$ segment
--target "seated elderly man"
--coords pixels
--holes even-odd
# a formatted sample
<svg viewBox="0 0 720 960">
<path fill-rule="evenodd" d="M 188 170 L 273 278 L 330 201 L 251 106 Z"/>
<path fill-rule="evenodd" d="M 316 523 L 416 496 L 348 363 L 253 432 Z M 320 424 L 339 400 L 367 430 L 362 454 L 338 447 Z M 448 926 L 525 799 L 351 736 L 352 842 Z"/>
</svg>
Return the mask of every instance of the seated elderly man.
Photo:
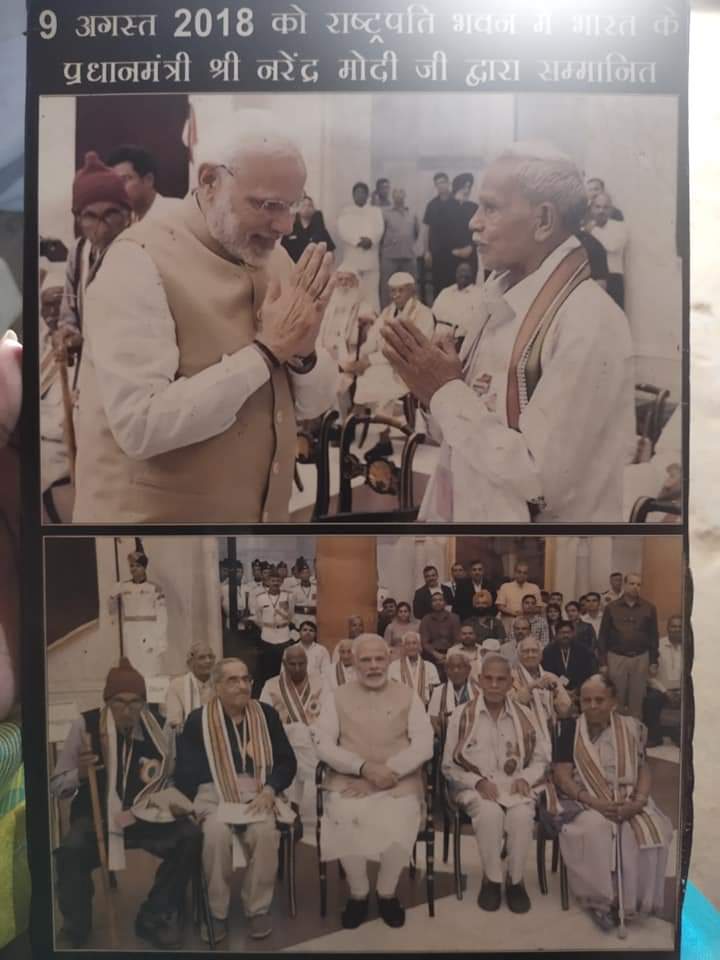
<svg viewBox="0 0 720 960">
<path fill-rule="evenodd" d="M 446 661 L 447 681 L 433 689 L 428 707 L 428 715 L 436 735 L 444 742 L 448 722 L 454 711 L 477 695 L 480 689 L 479 683 L 472 674 L 472 663 L 463 651 L 450 650 Z"/>
<path fill-rule="evenodd" d="M 124 657 L 108 672 L 103 693 L 104 707 L 85 712 L 73 722 L 50 781 L 51 793 L 61 799 L 71 799 L 70 829 L 54 852 L 57 872 L 57 897 L 64 923 L 63 932 L 75 949 L 86 944 L 92 925 L 93 870 L 101 864 L 92 812 L 89 767 L 95 766 L 105 832 L 109 868 L 114 871 L 124 870 L 126 849 L 144 849 L 162 860 L 150 891 L 136 916 L 135 933 L 156 947 L 170 947 L 179 944 L 178 910 L 184 901 L 187 882 L 196 863 L 201 841 L 199 829 L 186 817 L 193 809 L 179 792 L 167 788 L 173 772 L 174 738 L 159 716 L 147 705 L 145 680 Z"/>
<path fill-rule="evenodd" d="M 665 870 L 673 827 L 650 796 L 651 776 L 645 755 L 646 729 L 637 719 L 617 713 L 614 683 L 598 673 L 583 683 L 580 693 L 581 716 L 576 721 L 567 721 L 557 746 L 553 771 L 554 779 L 560 793 L 564 824 L 559 834 L 560 848 L 567 869 L 570 888 L 578 902 L 588 910 L 593 921 L 605 931 L 612 929 L 617 921 L 617 889 L 622 886 L 625 918 L 658 912 L 664 904 Z M 574 819 L 568 816 L 577 809 Z"/>
<path fill-rule="evenodd" d="M 238 659 L 229 658 L 218 661 L 212 675 L 215 694 L 208 703 L 188 716 L 179 742 L 176 781 L 179 788 L 194 801 L 195 812 L 202 822 L 203 846 L 203 866 L 207 876 L 209 901 L 217 939 L 226 936 L 232 871 L 236 868 L 246 867 L 241 896 L 251 939 L 261 939 L 273 932 L 269 914 L 277 869 L 278 833 L 276 825 L 277 802 L 280 794 L 290 786 L 297 772 L 297 762 L 280 719 L 273 707 L 251 700 L 252 679 L 244 662 Z"/>
<path fill-rule="evenodd" d="M 417 693 L 425 707 L 428 705 L 432 689 L 440 683 L 440 677 L 434 664 L 424 659 L 421 655 L 421 646 L 420 635 L 414 631 L 408 631 L 402 639 L 402 655 L 390 663 L 388 673 L 389 679 L 409 686 Z"/>
<path fill-rule="evenodd" d="M 517 651 L 518 662 L 512 669 L 513 682 L 511 696 L 530 711 L 538 730 L 549 736 L 558 718 L 566 717 L 571 713 L 572 701 L 563 684 L 556 675 L 543 669 L 541 665 L 542 647 L 539 641 L 534 636 L 527 636 L 518 644 Z"/>
<path fill-rule="evenodd" d="M 447 334 L 457 341 L 462 341 L 467 335 L 476 335 L 483 317 L 484 303 L 482 289 L 474 283 L 472 264 L 463 261 L 458 264 L 455 275 L 456 283 L 443 289 L 435 299 L 432 306 L 432 311 L 437 324 L 436 330 L 439 335 Z"/>
<path fill-rule="evenodd" d="M 337 658 L 332 669 L 330 676 L 330 686 L 334 689 L 347 683 L 355 679 L 355 670 L 353 650 L 353 640 L 349 638 L 345 638 L 339 641 L 334 652 L 337 654 Z"/>
<path fill-rule="evenodd" d="M 428 338 L 432 337 L 434 330 L 434 319 L 431 311 L 417 298 L 416 281 L 410 273 L 396 273 L 389 278 L 388 285 L 392 302 L 385 308 L 370 329 L 366 340 L 361 348 L 359 361 L 347 368 L 358 376 L 354 402 L 358 405 L 371 407 L 375 415 L 392 417 L 395 412 L 396 402 L 408 393 L 408 388 L 395 372 L 383 354 L 381 332 L 393 318 L 399 318 Z M 392 454 L 389 429 L 381 431 L 378 443 L 372 451 L 379 456 L 388 456 Z"/>
<path fill-rule="evenodd" d="M 635 447 L 633 347 L 626 315 L 592 278 L 587 256 L 575 234 L 587 212 L 587 200 L 581 175 L 574 162 L 551 146 L 516 143 L 487 167 L 478 193 L 478 208 L 469 225 L 483 265 L 494 273 L 485 284 L 485 315 L 474 336 L 466 337 L 459 355 L 446 343 L 436 344 L 402 318 L 391 320 L 382 331 L 385 356 L 408 388 L 429 410 L 442 435 L 442 447 L 420 509 L 419 520 L 439 522 L 622 521 L 623 516 L 623 469 Z"/>
<path fill-rule="evenodd" d="M 166 694 L 165 711 L 167 723 L 175 729 L 181 730 L 187 716 L 195 709 L 207 703 L 213 694 L 211 674 L 216 657 L 206 640 L 197 640 L 191 646 L 187 657 L 188 673 L 171 680 Z"/>
<path fill-rule="evenodd" d="M 380 860 L 376 889 L 380 916 L 391 927 L 403 926 L 406 914 L 398 899 L 396 890 L 402 869 L 408 864 L 421 822 L 423 804 L 422 765 L 433 756 L 433 732 L 420 698 L 409 685 L 391 682 L 388 676 L 389 652 L 384 640 L 375 634 L 363 634 L 353 642 L 357 679 L 336 689 L 333 696 L 325 700 L 317 727 L 317 756 L 332 768 L 325 781 L 327 800 L 321 835 L 321 855 L 324 861 L 340 857 L 351 892 L 342 916 L 342 926 L 353 930 L 367 919 L 369 897 L 368 860 Z"/>
<path fill-rule="evenodd" d="M 344 417 L 351 407 L 350 391 L 355 379 L 354 365 L 359 358 L 359 351 L 368 330 L 377 316 L 372 306 L 362 299 L 358 272 L 343 263 L 336 272 L 336 285 L 324 314 L 318 339 L 320 345 L 326 349 L 338 368 L 337 393 L 337 408 Z"/>
<path fill-rule="evenodd" d="M 510 910 L 516 913 L 525 913 L 532 907 L 523 882 L 524 867 L 532 837 L 535 803 L 532 789 L 545 779 L 550 757 L 547 738 L 538 732 L 529 712 L 511 698 L 512 676 L 509 663 L 501 655 L 488 655 L 483 661 L 480 681 L 481 691 L 478 697 L 453 713 L 449 723 L 443 756 L 442 768 L 454 800 L 471 818 L 484 871 L 477 904 L 484 910 L 496 911 L 501 905 L 503 876 L 502 855 L 504 835 L 507 835 L 506 899 Z"/>
<path fill-rule="evenodd" d="M 307 653 L 302 643 L 286 648 L 283 657 L 283 666 L 280 675 L 267 680 L 259 697 L 260 702 L 273 707 L 284 725 L 286 734 L 295 754 L 298 766 L 297 775 L 290 792 L 293 802 L 299 811 L 305 784 L 314 784 L 317 756 L 311 733 L 320 713 L 325 687 L 321 675 L 309 673 Z"/>
</svg>

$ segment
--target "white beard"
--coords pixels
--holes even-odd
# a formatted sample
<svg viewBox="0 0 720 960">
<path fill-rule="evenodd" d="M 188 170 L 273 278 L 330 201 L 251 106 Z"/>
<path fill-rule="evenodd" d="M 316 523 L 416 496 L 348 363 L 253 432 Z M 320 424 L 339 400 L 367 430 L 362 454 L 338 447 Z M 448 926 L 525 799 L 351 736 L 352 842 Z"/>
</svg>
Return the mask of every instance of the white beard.
<svg viewBox="0 0 720 960">
<path fill-rule="evenodd" d="M 273 249 L 261 250 L 251 243 L 248 235 L 240 231 L 236 214 L 232 210 L 230 193 L 231 189 L 225 181 L 214 199 L 205 201 L 204 214 L 209 233 L 214 240 L 221 245 L 228 255 L 234 259 L 257 267 L 265 265 Z"/>
</svg>

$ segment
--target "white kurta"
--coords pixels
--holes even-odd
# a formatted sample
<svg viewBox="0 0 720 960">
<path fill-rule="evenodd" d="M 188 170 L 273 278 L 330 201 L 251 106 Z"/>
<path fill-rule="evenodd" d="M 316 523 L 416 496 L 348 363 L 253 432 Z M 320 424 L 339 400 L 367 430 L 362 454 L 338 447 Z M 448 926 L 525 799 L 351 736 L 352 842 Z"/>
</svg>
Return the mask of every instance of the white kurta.
<svg viewBox="0 0 720 960">
<path fill-rule="evenodd" d="M 296 756 L 298 766 L 296 780 L 313 783 L 318 760 L 312 734 L 312 730 L 316 725 L 326 692 L 325 684 L 319 676 L 309 675 L 310 687 L 310 697 L 305 709 L 308 716 L 309 724 L 298 721 L 292 721 L 280 689 L 279 677 L 270 678 L 265 682 L 259 698 L 261 702 L 273 707 L 279 715 L 289 742 Z M 288 685 L 292 682 L 287 680 Z"/>
<path fill-rule="evenodd" d="M 333 669 L 331 664 L 329 651 L 323 645 L 314 640 L 309 646 L 303 645 L 307 658 L 308 664 L 308 673 L 322 678 L 326 683 L 330 683 L 330 677 Z"/>
<path fill-rule="evenodd" d="M 617 522 L 623 520 L 623 470 L 635 448 L 633 347 L 626 315 L 596 283 L 589 279 L 578 286 L 559 309 L 541 350 L 542 377 L 519 417 L 519 432 L 508 426 L 506 400 L 509 365 L 515 340 L 529 307 L 555 267 L 579 242 L 571 237 L 552 252 L 536 271 L 504 293 L 505 276 L 485 284 L 486 313 L 479 339 L 467 337 L 460 355 L 466 366 L 465 383 L 455 379 L 436 392 L 429 407 L 443 440 L 436 469 L 425 493 L 419 519 L 438 522 L 529 522 L 528 501 L 544 502 L 536 521 Z"/>
<path fill-rule="evenodd" d="M 433 337 L 434 321 L 432 312 L 416 298 L 411 298 L 398 313 L 393 303 L 384 309 L 371 328 L 361 350 L 361 355 L 369 360 L 371 366 L 358 378 L 354 402 L 358 404 L 386 403 L 400 398 L 408 393 L 408 388 L 400 376 L 394 370 L 382 352 L 383 340 L 380 332 L 386 324 L 397 317 L 401 318 L 413 324 L 428 338 Z"/>
<path fill-rule="evenodd" d="M 624 274 L 624 253 L 628 238 L 627 229 L 625 222 L 609 219 L 604 226 L 594 225 L 591 230 L 592 235 L 604 246 L 607 255 L 608 271 L 612 274 Z"/>
<path fill-rule="evenodd" d="M 162 656 L 167 649 L 167 610 L 165 598 L 161 588 L 153 582 L 147 580 L 142 583 L 127 581 L 117 583 L 110 594 L 110 602 L 119 601 L 122 617 L 123 654 L 145 678 L 163 674 L 163 665 Z"/>
<path fill-rule="evenodd" d="M 353 203 L 343 208 L 339 215 L 337 225 L 339 235 L 344 245 L 344 263 L 347 267 L 356 271 L 359 277 L 361 295 L 372 307 L 375 312 L 380 310 L 379 293 L 379 248 L 385 227 L 381 209 L 367 204 L 361 208 Z M 372 245 L 366 250 L 356 246 L 362 237 L 368 238 Z"/>
<path fill-rule="evenodd" d="M 365 797 L 351 798 L 332 791 L 327 794 L 321 837 L 321 857 L 325 860 L 354 856 L 377 860 L 392 844 L 402 847 L 409 857 L 416 840 L 421 820 L 421 802 L 415 794 L 392 796 L 390 791 L 382 790 Z M 338 746 L 340 728 L 334 696 L 325 699 L 315 730 L 318 757 L 339 773 L 358 776 L 365 758 Z M 408 734 L 410 745 L 388 760 L 386 764 L 399 778 L 407 776 L 432 757 L 433 731 L 419 697 L 414 696 L 408 716 Z"/>
<path fill-rule="evenodd" d="M 440 684 L 440 679 L 437 669 L 434 664 L 419 657 L 414 663 L 407 658 L 405 662 L 413 684 L 407 683 L 421 697 L 423 704 L 427 705 L 433 688 Z M 389 679 L 402 684 L 402 658 L 390 663 L 388 670 Z M 419 674 L 423 663 L 425 668 L 424 682 L 422 691 L 418 690 L 419 682 Z"/>
<path fill-rule="evenodd" d="M 452 333 L 453 337 L 457 338 L 475 334 L 479 331 L 483 312 L 483 294 L 481 288 L 473 284 L 469 285 L 461 290 L 456 283 L 442 290 L 433 303 L 432 311 L 438 324 L 436 331 L 436 336 L 446 333 Z"/>
<path fill-rule="evenodd" d="M 214 692 L 214 688 L 211 680 L 202 682 L 190 672 L 181 676 L 173 678 L 168 687 L 165 704 L 166 722 L 173 727 L 182 727 L 188 714 L 194 709 L 204 705 L 210 700 Z"/>
</svg>

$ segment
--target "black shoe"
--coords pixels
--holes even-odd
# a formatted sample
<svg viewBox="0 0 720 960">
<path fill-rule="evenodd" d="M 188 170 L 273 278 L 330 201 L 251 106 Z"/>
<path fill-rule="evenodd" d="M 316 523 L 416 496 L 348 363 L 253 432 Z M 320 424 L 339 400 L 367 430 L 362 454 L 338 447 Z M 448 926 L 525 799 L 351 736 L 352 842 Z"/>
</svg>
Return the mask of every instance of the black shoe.
<svg viewBox="0 0 720 960">
<path fill-rule="evenodd" d="M 391 457 L 394 451 L 391 441 L 387 439 L 384 439 L 379 441 L 369 450 L 365 453 L 364 458 L 367 464 L 376 460 Z"/>
<path fill-rule="evenodd" d="M 367 918 L 368 914 L 369 898 L 360 899 L 349 898 L 344 909 L 341 917 L 342 927 L 346 929 L 354 929 L 360 926 Z"/>
<path fill-rule="evenodd" d="M 378 904 L 379 915 L 387 925 L 394 928 L 398 928 L 404 926 L 405 920 L 405 909 L 400 903 L 397 897 L 386 898 L 378 896 L 377 900 Z"/>
<path fill-rule="evenodd" d="M 482 884 L 477 900 L 478 906 L 482 909 L 488 911 L 498 911 L 502 900 L 501 883 L 490 881 L 484 877 Z"/>
<path fill-rule="evenodd" d="M 162 949 L 175 947 L 179 945 L 181 940 L 177 918 L 159 914 L 141 913 L 136 917 L 135 932 L 138 937 L 149 941 L 156 947 Z"/>
<path fill-rule="evenodd" d="M 506 884 L 506 898 L 509 909 L 513 912 L 519 914 L 528 912 L 531 907 L 531 902 L 525 888 L 523 880 L 514 885 L 508 881 Z"/>
</svg>

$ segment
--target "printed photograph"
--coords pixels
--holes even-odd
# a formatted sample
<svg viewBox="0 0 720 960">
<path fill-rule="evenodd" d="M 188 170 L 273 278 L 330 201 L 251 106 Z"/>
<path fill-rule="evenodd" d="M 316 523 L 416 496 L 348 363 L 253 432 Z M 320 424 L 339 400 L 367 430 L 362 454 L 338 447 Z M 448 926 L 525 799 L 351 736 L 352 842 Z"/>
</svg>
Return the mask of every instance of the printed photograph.
<svg viewBox="0 0 720 960">
<path fill-rule="evenodd" d="M 682 515 L 682 280 L 684 239 L 678 229 L 678 99 L 670 96 L 510 93 L 385 93 L 55 96 L 40 98 L 38 170 L 41 494 L 45 523 L 456 522 L 679 523 Z"/>
<path fill-rule="evenodd" d="M 232 537 L 52 537 L 44 543 L 49 782 L 55 949 L 342 952 L 644 951 L 674 949 L 678 901 L 685 636 L 682 542 L 679 537 L 271 536 Z"/>
</svg>

